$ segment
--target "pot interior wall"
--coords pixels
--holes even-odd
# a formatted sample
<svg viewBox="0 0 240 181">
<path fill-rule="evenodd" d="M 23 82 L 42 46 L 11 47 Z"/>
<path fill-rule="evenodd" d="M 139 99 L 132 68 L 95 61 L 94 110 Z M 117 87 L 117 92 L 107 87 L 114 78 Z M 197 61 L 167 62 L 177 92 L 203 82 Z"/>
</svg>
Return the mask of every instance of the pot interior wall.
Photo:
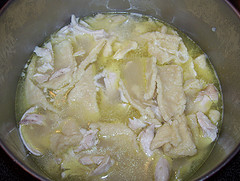
<svg viewBox="0 0 240 181">
<path fill-rule="evenodd" d="M 22 166 L 35 172 L 38 178 L 47 177 L 34 163 L 25 151 L 18 134 L 14 110 L 16 88 L 19 77 L 24 65 L 30 56 L 35 46 L 40 44 L 51 34 L 70 21 L 70 15 L 74 14 L 81 17 L 94 13 L 99 12 L 117 11 L 122 12 L 132 12 L 150 15 L 163 20 L 175 26 L 184 32 L 197 42 L 210 58 L 219 76 L 221 82 L 224 98 L 224 118 L 219 139 L 209 158 L 205 163 L 190 179 L 197 179 L 201 177 L 218 166 L 232 154 L 234 150 L 239 149 L 240 137 L 240 113 L 239 109 L 240 103 L 240 85 L 239 81 L 240 77 L 239 71 L 240 67 L 238 60 L 240 56 L 240 23 L 239 18 L 228 5 L 224 1 L 212 0 L 207 1 L 197 0 L 173 0 L 169 1 L 159 0 L 80 0 L 50 0 L 35 1 L 31 0 L 16 0 L 9 3 L 8 7 L 1 12 L 0 21 L 0 98 L 0 137 L 2 146 L 17 162 L 24 163 Z"/>
</svg>

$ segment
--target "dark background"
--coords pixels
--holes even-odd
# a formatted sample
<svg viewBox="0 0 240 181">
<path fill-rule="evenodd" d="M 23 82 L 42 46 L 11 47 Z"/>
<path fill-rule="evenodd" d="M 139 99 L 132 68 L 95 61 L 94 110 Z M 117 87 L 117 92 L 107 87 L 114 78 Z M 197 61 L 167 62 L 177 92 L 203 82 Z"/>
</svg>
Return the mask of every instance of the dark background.
<svg viewBox="0 0 240 181">
<path fill-rule="evenodd" d="M 36 179 L 26 172 L 19 166 L 5 153 L 1 147 L 0 148 L 0 181 L 13 181 L 38 180 Z M 223 181 L 227 180 L 232 181 L 240 181 L 240 153 L 238 153 L 234 158 L 215 174 L 207 180 L 210 181 L 210 180 L 217 181 Z M 240 0 L 229 0 L 236 8 L 240 11 Z M 7 1 L 8 0 L 0 0 L 0 9 Z"/>
</svg>

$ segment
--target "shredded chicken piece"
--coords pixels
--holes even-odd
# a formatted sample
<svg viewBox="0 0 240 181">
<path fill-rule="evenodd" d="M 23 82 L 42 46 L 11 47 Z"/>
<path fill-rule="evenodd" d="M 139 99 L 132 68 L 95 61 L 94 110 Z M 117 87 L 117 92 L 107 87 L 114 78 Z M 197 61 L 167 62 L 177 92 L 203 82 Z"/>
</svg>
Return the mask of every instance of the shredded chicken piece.
<svg viewBox="0 0 240 181">
<path fill-rule="evenodd" d="M 88 156 L 85 156 L 81 158 L 80 158 L 79 162 L 84 165 L 89 165 L 96 164 L 99 166 L 89 174 L 92 176 L 95 175 L 99 175 L 108 171 L 110 168 L 115 162 L 113 159 L 111 159 L 109 155 L 103 156 L 97 156 L 92 155 Z"/>
<path fill-rule="evenodd" d="M 151 143 L 154 137 L 154 127 L 155 127 L 153 123 L 152 125 L 151 125 L 141 132 L 138 137 L 140 140 L 140 142 L 144 151 L 146 155 L 150 157 L 151 155 L 152 157 L 153 152 L 150 148 Z"/>
<path fill-rule="evenodd" d="M 194 101 L 195 107 L 194 105 L 195 109 L 195 112 L 199 111 L 204 113 L 208 112 L 209 108 L 210 109 L 213 102 L 217 102 L 218 100 L 218 92 L 214 85 L 210 84 L 203 90 L 204 91 L 199 92 L 195 100 Z"/>
<path fill-rule="evenodd" d="M 79 152 L 83 150 L 89 149 L 96 145 L 97 145 L 97 144 L 99 141 L 97 135 L 98 130 L 90 130 L 88 131 L 82 128 L 80 131 L 83 135 L 83 139 L 81 140 L 80 145 L 77 149 L 73 150 L 76 152 Z"/>
<path fill-rule="evenodd" d="M 73 52 L 72 50 L 73 48 L 70 41 L 66 40 L 64 40 L 57 44 L 54 44 L 53 48 L 54 52 L 54 71 L 48 72 L 49 76 L 51 77 L 47 81 L 42 82 L 39 86 L 39 87 L 52 89 L 56 90 L 61 88 L 73 82 L 74 82 L 73 79 L 72 75 L 76 68 L 77 63 L 76 65 L 75 57 L 72 56 Z"/>
<path fill-rule="evenodd" d="M 109 157 L 111 156 L 104 156 L 106 157 L 102 160 L 101 164 L 89 175 L 99 175 L 106 172 L 110 169 L 110 167 L 114 165 L 115 161 L 114 160 Z"/>
<path fill-rule="evenodd" d="M 41 125 L 43 124 L 43 120 L 45 119 L 43 115 L 37 114 L 26 114 L 24 119 L 21 119 L 20 124 L 37 124 Z"/>
<path fill-rule="evenodd" d="M 206 115 L 201 112 L 198 112 L 197 115 L 198 122 L 202 129 L 204 133 L 204 136 L 207 137 L 211 138 L 212 142 L 213 141 L 216 139 L 218 130 L 216 126 L 211 123 L 211 122 Z"/>
<path fill-rule="evenodd" d="M 120 80 L 120 75 L 119 75 L 115 72 L 110 71 L 108 70 L 104 70 L 104 71 L 98 74 L 94 77 L 94 82 L 97 88 L 98 91 L 100 89 L 98 88 L 103 88 L 104 91 L 106 96 L 111 99 L 111 98 L 120 96 L 119 95 L 118 84 L 119 78 Z"/>
<path fill-rule="evenodd" d="M 53 73 L 49 80 L 51 80 L 59 77 L 65 74 L 66 73 L 71 71 L 72 70 L 68 67 L 66 68 L 64 68 L 57 71 Z"/>
<path fill-rule="evenodd" d="M 170 167 L 168 162 L 165 158 L 161 157 L 158 162 L 155 169 L 155 181 L 168 181 L 170 177 Z"/>
<path fill-rule="evenodd" d="M 30 124 L 34 124 L 43 125 L 43 122 L 45 118 L 43 115 L 38 114 L 34 113 L 37 111 L 38 107 L 39 106 L 34 106 L 36 107 L 32 107 L 25 112 L 22 117 L 19 123 L 20 125 L 25 124 L 23 125 Z"/>
<path fill-rule="evenodd" d="M 38 86 L 51 89 L 56 90 L 60 89 L 66 86 L 67 85 L 71 84 L 73 81 L 73 70 L 69 68 L 63 68 L 65 69 L 61 69 L 57 71 L 50 77 L 48 81 L 43 83 L 40 85 Z"/>
<path fill-rule="evenodd" d="M 47 43 L 46 43 L 44 48 L 36 47 L 35 46 L 34 54 L 35 52 L 38 57 L 42 57 L 40 59 L 44 62 L 37 70 L 42 73 L 46 73 L 48 70 L 52 70 L 54 69 L 53 66 L 53 53 L 52 46 L 50 42 L 49 42 Z"/>
<path fill-rule="evenodd" d="M 49 42 L 47 43 L 46 43 L 44 48 L 36 47 L 35 46 L 34 54 L 35 52 L 38 57 L 42 57 L 40 59 L 44 62 L 41 66 L 37 68 L 38 71 L 42 73 L 46 73 L 48 70 L 52 70 L 54 69 L 53 66 L 53 53 L 52 46 L 50 42 Z"/>
<path fill-rule="evenodd" d="M 160 121 L 158 119 L 152 118 L 147 117 L 149 116 L 144 115 L 142 116 L 141 117 L 137 119 L 134 117 L 133 119 L 129 118 L 129 122 L 128 126 L 133 130 L 137 130 L 137 129 L 145 127 L 148 123 L 150 125 L 154 124 L 155 126 L 155 128 L 157 128 L 161 126 L 162 125 Z M 147 110 L 149 108 L 148 106 Z"/>
<path fill-rule="evenodd" d="M 36 80 L 39 84 L 40 82 L 40 84 L 45 82 L 49 79 L 50 75 L 46 74 L 41 74 L 37 73 L 33 75 L 34 80 Z"/>
<path fill-rule="evenodd" d="M 214 85 L 213 84 L 209 84 L 203 91 L 199 92 L 199 93 L 195 101 L 201 101 L 204 97 L 205 95 L 209 97 L 211 101 L 217 102 L 218 100 L 218 91 Z"/>
<path fill-rule="evenodd" d="M 96 40 L 103 39 L 101 38 L 106 38 L 108 35 L 103 29 L 99 30 L 92 30 L 86 27 L 86 25 L 82 23 L 78 24 L 79 18 L 76 18 L 73 14 L 71 17 L 71 21 L 70 25 L 63 27 L 60 31 L 59 29 L 58 35 L 66 36 L 66 34 L 68 34 L 70 32 L 76 35 L 83 34 L 87 34 L 92 35 L 95 39 Z"/>
<path fill-rule="evenodd" d="M 140 128 L 142 128 L 146 126 L 147 125 L 143 122 L 142 121 L 141 119 L 136 119 L 134 116 L 133 119 L 129 118 L 129 122 L 128 125 L 132 130 L 136 130 Z"/>
<path fill-rule="evenodd" d="M 108 35 L 103 29 L 99 30 L 92 30 L 85 27 L 78 23 L 78 20 L 80 19 L 76 18 L 73 14 L 71 17 L 71 24 L 70 24 L 72 27 L 74 32 L 82 34 L 87 33 L 85 34 L 89 34 L 93 36 L 94 36 L 95 39 L 99 39 L 107 37 Z"/>
<path fill-rule="evenodd" d="M 113 58 L 117 60 L 122 59 L 123 59 L 126 54 L 131 51 L 137 49 L 138 45 L 136 42 L 132 41 L 128 42 L 123 48 L 121 48 L 118 50 L 117 51 L 114 55 Z"/>
</svg>

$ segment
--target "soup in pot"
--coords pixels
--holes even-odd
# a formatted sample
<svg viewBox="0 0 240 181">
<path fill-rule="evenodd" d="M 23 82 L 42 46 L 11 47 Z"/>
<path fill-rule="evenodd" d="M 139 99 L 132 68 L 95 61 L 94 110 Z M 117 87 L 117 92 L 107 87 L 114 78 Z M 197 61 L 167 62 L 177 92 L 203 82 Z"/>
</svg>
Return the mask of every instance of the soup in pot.
<svg viewBox="0 0 240 181">
<path fill-rule="evenodd" d="M 171 180 L 186 179 L 197 170 L 209 155 L 219 132 L 222 110 L 222 102 L 219 82 L 215 72 L 207 57 L 199 47 L 188 37 L 180 31 L 157 19 L 137 14 L 111 13 L 105 13 L 79 19 L 72 15 L 71 23 L 52 35 L 45 43 L 36 47 L 33 54 L 23 70 L 18 86 L 16 104 L 16 116 L 19 121 L 19 130 L 22 141 L 32 157 L 42 170 L 54 179 L 75 180 Z"/>
</svg>

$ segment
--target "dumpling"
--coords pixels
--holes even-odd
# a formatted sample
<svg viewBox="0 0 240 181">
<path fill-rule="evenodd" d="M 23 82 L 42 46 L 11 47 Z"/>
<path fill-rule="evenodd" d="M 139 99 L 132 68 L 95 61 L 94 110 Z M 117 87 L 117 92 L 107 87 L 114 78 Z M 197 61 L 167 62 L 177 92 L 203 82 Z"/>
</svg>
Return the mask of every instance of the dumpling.
<svg viewBox="0 0 240 181">
<path fill-rule="evenodd" d="M 217 124 L 220 119 L 221 115 L 221 113 L 217 110 L 211 109 L 209 112 L 208 116 L 213 123 Z"/>
<path fill-rule="evenodd" d="M 142 38 L 146 39 L 150 41 L 155 41 L 155 45 L 161 49 L 168 52 L 173 54 L 174 53 L 177 51 L 178 51 L 180 41 L 182 40 L 181 37 L 180 37 L 176 35 L 170 35 L 158 32 L 149 32 L 142 35 Z"/>
<path fill-rule="evenodd" d="M 68 105 L 67 109 L 66 114 L 72 116 L 72 112 L 79 116 L 78 118 L 82 121 L 91 121 L 96 120 L 100 117 L 99 112 L 96 95 L 97 97 L 96 88 L 96 87 L 94 83 L 94 66 L 90 65 L 78 82 L 75 85 L 75 86 L 70 92 L 67 99 Z"/>
<path fill-rule="evenodd" d="M 73 54 L 73 48 L 71 44 L 68 40 L 65 40 L 61 42 L 57 44 L 56 43 L 53 47 L 54 53 L 54 67 L 55 71 L 68 67 L 74 68 L 72 67 L 76 66 L 76 62 L 74 57 Z"/>
<path fill-rule="evenodd" d="M 153 109 L 152 111 L 152 107 L 157 106 L 153 99 L 154 94 L 156 87 L 156 77 L 157 71 L 155 65 L 156 67 L 156 60 L 153 58 L 150 59 L 139 59 L 132 61 L 128 61 L 123 70 L 122 76 L 122 80 L 119 83 L 120 89 L 123 94 L 125 99 L 135 108 L 139 111 L 142 116 L 144 115 L 150 117 L 148 118 L 153 118 L 158 117 Z"/>
<path fill-rule="evenodd" d="M 162 147 L 164 153 L 173 158 L 188 156 L 192 156 L 196 154 L 197 150 L 192 138 L 192 134 L 187 126 L 186 119 L 184 115 L 182 115 L 177 117 L 170 123 L 166 123 L 158 129 L 156 134 L 151 144 L 151 150 Z"/>
<path fill-rule="evenodd" d="M 184 64 L 183 65 L 183 69 L 186 71 L 183 71 L 183 77 L 185 81 L 192 79 L 195 79 L 197 75 L 197 72 L 195 70 L 194 64 L 192 60 L 192 58 L 190 59 Z"/>
<path fill-rule="evenodd" d="M 177 35 L 173 34 L 173 35 L 157 32 L 149 32 L 142 35 L 141 38 L 145 39 L 148 43 L 148 50 L 151 56 L 158 58 L 157 59 L 158 63 L 162 65 L 162 64 L 170 62 L 172 60 L 176 61 L 178 63 L 185 63 L 189 58 L 188 52 L 186 47 L 182 41 L 182 38 Z"/>
<path fill-rule="evenodd" d="M 199 56 L 193 60 L 194 66 L 197 73 L 199 77 L 200 77 L 205 81 L 208 83 L 212 83 L 214 79 L 214 75 L 212 71 L 207 63 L 206 56 L 207 55 L 203 54 Z"/>
<path fill-rule="evenodd" d="M 91 129 L 96 130 L 94 129 L 99 129 L 99 133 L 100 137 L 106 140 L 112 140 L 112 141 L 121 139 L 121 145 L 125 147 L 128 147 L 128 144 L 131 144 L 131 147 L 136 150 L 140 149 L 139 148 L 136 140 L 137 140 L 136 136 L 132 130 L 122 123 L 92 123 L 90 126 Z"/>
<path fill-rule="evenodd" d="M 67 40 L 65 40 L 53 46 L 54 56 L 54 71 L 48 77 L 47 82 L 44 77 L 38 75 L 37 78 L 35 73 L 35 78 L 36 78 L 40 79 L 39 83 L 43 82 L 40 85 L 41 87 L 48 88 L 56 90 L 59 89 L 72 82 L 72 75 L 74 70 L 76 66 L 76 62 L 74 57 L 71 43 Z"/>
<path fill-rule="evenodd" d="M 41 83 L 41 87 L 48 88 L 48 89 L 52 89 L 56 90 L 61 88 L 69 84 L 73 81 L 72 75 L 73 73 L 73 69 L 69 69 L 71 68 L 69 67 L 61 69 L 60 69 L 51 75 L 51 76 L 48 81 L 43 83 L 42 85 Z"/>
<path fill-rule="evenodd" d="M 25 81 L 25 97 L 26 95 L 27 104 L 30 106 L 39 106 L 46 110 L 47 109 L 55 112 L 56 110 L 47 100 L 42 90 L 38 87 L 30 80 L 28 76 L 27 77 Z"/>
<path fill-rule="evenodd" d="M 183 113 L 185 109 L 186 99 L 183 88 L 183 78 L 182 69 L 180 66 L 176 65 L 166 65 L 158 67 L 157 92 L 158 94 L 157 99 L 159 108 L 162 116 L 165 121 L 169 121 L 173 116 L 181 115 Z"/>
<path fill-rule="evenodd" d="M 79 146 L 80 143 L 83 138 L 83 134 L 80 131 L 77 124 L 76 123 L 73 119 L 67 119 L 69 120 L 65 120 L 60 123 L 60 127 L 55 133 L 51 135 L 50 140 L 50 149 L 56 154 L 60 153 L 67 150 L 70 147 L 74 147 Z"/>
<path fill-rule="evenodd" d="M 81 76 L 84 74 L 85 70 L 89 64 L 90 64 L 96 61 L 97 59 L 97 57 L 100 52 L 104 46 L 106 42 L 103 38 L 102 40 L 98 40 L 96 43 L 96 45 L 90 52 L 86 58 L 82 61 L 78 67 L 77 71 L 76 72 L 76 79 L 81 79 Z"/>
<path fill-rule="evenodd" d="M 213 84 L 209 84 L 205 89 L 199 92 L 194 101 L 194 105 L 192 105 L 192 111 L 195 112 L 200 111 L 204 113 L 207 113 L 211 107 L 214 102 L 215 104 L 218 100 L 219 95 L 218 91 L 214 85 Z"/>
<path fill-rule="evenodd" d="M 146 85 L 144 97 L 145 100 L 148 100 L 153 98 L 156 87 L 157 70 L 156 62 L 156 58 L 152 57 L 154 58 L 148 59 L 147 58 L 146 65 L 146 70 L 145 75 Z"/>
</svg>

